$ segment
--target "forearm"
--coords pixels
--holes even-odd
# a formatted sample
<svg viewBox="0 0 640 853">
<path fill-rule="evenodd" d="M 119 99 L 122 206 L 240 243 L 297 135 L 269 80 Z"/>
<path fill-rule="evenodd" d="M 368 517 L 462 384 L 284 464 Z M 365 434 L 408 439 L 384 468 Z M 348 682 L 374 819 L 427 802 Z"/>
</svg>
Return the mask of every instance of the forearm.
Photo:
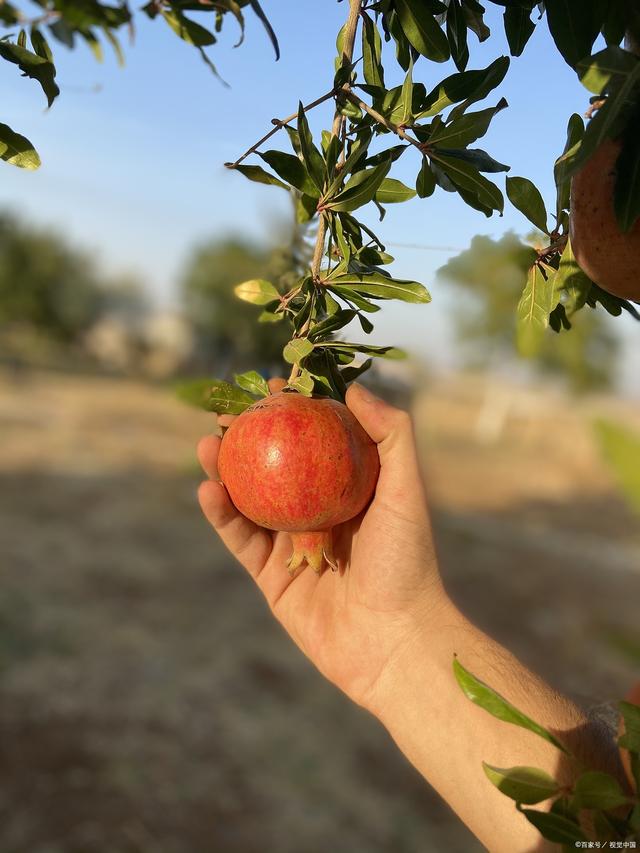
<svg viewBox="0 0 640 853">
<path fill-rule="evenodd" d="M 555 692 L 502 647 L 475 627 L 446 599 L 431 614 L 413 638 L 391 662 L 380 679 L 371 708 L 407 757 L 492 853 L 546 850 L 538 832 L 516 811 L 514 803 L 493 786 L 482 771 L 482 760 L 499 767 L 524 765 L 542 768 L 565 784 L 572 782 L 574 768 L 555 747 L 521 728 L 499 721 L 465 698 L 453 675 L 452 662 L 455 653 L 466 668 L 558 737 L 590 768 L 621 773 L 612 745 L 575 705 Z"/>
</svg>

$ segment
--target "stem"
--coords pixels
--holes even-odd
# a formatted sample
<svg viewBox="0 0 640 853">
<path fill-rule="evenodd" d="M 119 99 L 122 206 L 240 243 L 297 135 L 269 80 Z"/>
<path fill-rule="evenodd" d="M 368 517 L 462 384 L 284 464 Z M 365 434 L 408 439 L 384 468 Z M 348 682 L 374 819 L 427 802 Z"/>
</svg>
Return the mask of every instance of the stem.
<svg viewBox="0 0 640 853">
<path fill-rule="evenodd" d="M 297 117 L 298 111 L 283 119 L 272 118 L 273 128 L 246 151 L 234 162 L 224 164 L 226 168 L 233 169 L 251 154 L 255 152 L 258 148 L 279 130 Z M 307 105 L 303 105 L 303 110 L 305 113 L 334 96 L 336 90 L 333 89 Z"/>
<path fill-rule="evenodd" d="M 349 13 L 345 27 L 341 67 L 350 66 L 352 62 L 356 33 L 363 0 L 349 0 Z M 318 281 L 324 250 L 327 227 L 327 216 L 321 212 L 319 219 L 318 228 L 313 258 L 311 266 L 311 275 L 314 281 Z M 344 118 L 336 106 L 331 133 L 331 138 L 338 136 L 342 128 Z M 307 333 L 310 326 L 311 314 L 296 336 L 301 338 Z M 293 365 L 289 378 L 290 383 L 300 374 L 299 365 Z M 350 87 L 348 82 L 342 86 L 342 90 L 348 97 L 350 94 Z M 335 95 L 335 89 L 330 95 Z"/>
<path fill-rule="evenodd" d="M 347 91 L 346 97 L 368 114 L 377 122 L 409 143 L 413 145 L 423 152 L 423 148 L 421 143 L 406 132 L 402 126 L 395 125 L 363 101 L 352 91 Z"/>
</svg>

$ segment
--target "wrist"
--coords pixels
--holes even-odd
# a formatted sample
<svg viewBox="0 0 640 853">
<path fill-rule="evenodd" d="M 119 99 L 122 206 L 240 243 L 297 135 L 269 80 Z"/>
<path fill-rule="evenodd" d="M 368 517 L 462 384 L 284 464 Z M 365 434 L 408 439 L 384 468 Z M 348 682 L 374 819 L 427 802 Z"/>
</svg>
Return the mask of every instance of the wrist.
<svg viewBox="0 0 640 853">
<path fill-rule="evenodd" d="M 365 707 L 388 729 L 397 707 L 406 705 L 414 691 L 414 685 L 428 684 L 436 669 L 449 673 L 452 665 L 453 645 L 452 636 L 468 623 L 446 592 L 440 582 L 436 589 L 430 588 L 412 608 L 408 625 L 401 640 L 389 656 L 370 693 Z"/>
</svg>

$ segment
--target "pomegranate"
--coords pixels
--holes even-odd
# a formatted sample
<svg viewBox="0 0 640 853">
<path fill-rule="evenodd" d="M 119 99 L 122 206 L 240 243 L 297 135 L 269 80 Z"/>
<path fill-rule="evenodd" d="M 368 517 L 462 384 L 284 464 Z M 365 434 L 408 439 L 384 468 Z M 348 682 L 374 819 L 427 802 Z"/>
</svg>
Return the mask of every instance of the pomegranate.
<svg viewBox="0 0 640 853">
<path fill-rule="evenodd" d="M 376 446 L 346 406 L 332 399 L 306 397 L 294 392 L 283 391 L 267 397 L 251 406 L 235 419 L 223 437 L 218 460 L 219 474 L 236 508 L 245 516 L 264 528 L 291 533 L 293 552 L 287 566 L 292 573 L 305 562 L 319 573 L 326 562 L 334 571 L 337 567 L 332 548 L 332 528 L 356 516 L 371 500 L 379 472 L 379 460 Z"/>
<path fill-rule="evenodd" d="M 571 242 L 578 264 L 591 279 L 607 292 L 625 299 L 640 301 L 640 218 L 627 233 L 622 232 L 617 224 L 613 203 L 613 191 L 616 171 L 615 166 L 621 147 L 621 142 L 607 139 L 598 147 L 593 155 L 572 180 L 570 230 Z"/>
</svg>

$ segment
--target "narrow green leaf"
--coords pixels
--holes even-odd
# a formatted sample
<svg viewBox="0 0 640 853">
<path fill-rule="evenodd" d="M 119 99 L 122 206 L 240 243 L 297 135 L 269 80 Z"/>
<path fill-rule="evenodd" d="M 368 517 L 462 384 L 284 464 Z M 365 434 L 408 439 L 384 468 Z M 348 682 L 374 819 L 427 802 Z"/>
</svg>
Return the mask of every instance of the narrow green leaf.
<svg viewBox="0 0 640 853">
<path fill-rule="evenodd" d="M 215 36 L 204 27 L 175 10 L 163 11 L 162 15 L 173 31 L 182 39 L 189 44 L 200 47 L 208 46 L 214 44 L 216 40 Z"/>
<path fill-rule="evenodd" d="M 350 272 L 338 276 L 327 283 L 339 296 L 341 292 L 354 291 L 363 295 L 386 299 L 399 299 L 403 301 L 414 303 L 428 303 L 431 298 L 426 288 L 421 284 L 414 281 L 395 279 L 385 276 L 380 273 L 360 274 Z"/>
<path fill-rule="evenodd" d="M 234 376 L 234 380 L 237 385 L 244 390 L 259 397 L 267 397 L 270 393 L 269 388 L 265 379 L 256 371 L 249 371 L 242 374 Z"/>
<path fill-rule="evenodd" d="M 266 171 L 259 166 L 253 165 L 233 165 L 228 164 L 228 167 L 239 172 L 252 181 L 268 185 L 272 185 L 280 187 L 286 190 L 291 190 L 288 185 Z"/>
<path fill-rule="evenodd" d="M 451 105 L 468 99 L 467 107 L 470 103 L 484 99 L 503 79 L 509 66 L 509 58 L 503 55 L 484 69 L 466 71 L 451 75 L 439 83 L 426 97 L 421 107 L 419 117 L 427 117 L 438 114 Z"/>
<path fill-rule="evenodd" d="M 464 71 L 469 59 L 469 52 L 467 44 L 467 27 L 462 7 L 459 0 L 450 0 L 446 13 L 446 29 L 447 37 L 453 59 L 455 64 L 459 71 Z"/>
<path fill-rule="evenodd" d="M 506 189 L 507 195 L 512 204 L 533 224 L 544 233 L 548 234 L 547 213 L 544 201 L 540 192 L 534 184 L 527 178 L 514 176 L 506 178 Z"/>
<path fill-rule="evenodd" d="M 306 338 L 295 338 L 285 345 L 283 352 L 283 356 L 286 361 L 291 364 L 297 364 L 314 350 L 313 343 Z"/>
<path fill-rule="evenodd" d="M 303 103 L 299 101 L 297 130 L 299 135 L 301 151 L 305 167 L 307 172 L 310 176 L 318 191 L 322 193 L 325 180 L 325 164 L 322 156 L 314 144 L 304 110 Z"/>
<path fill-rule="evenodd" d="M 315 342 L 323 339 L 349 324 L 356 317 L 356 311 L 352 309 L 340 309 L 322 321 L 311 327 L 309 331 L 309 338 Z"/>
<path fill-rule="evenodd" d="M 509 6 L 505 9 L 504 16 L 504 27 L 510 50 L 511 56 L 521 56 L 525 46 L 535 29 L 535 25 L 531 19 L 531 9 L 514 6 Z"/>
<path fill-rule="evenodd" d="M 300 191 L 311 196 L 318 196 L 317 189 L 315 184 L 309 175 L 300 159 L 294 155 L 274 150 L 270 150 L 262 153 L 258 152 L 260 157 L 264 161 L 284 180 Z"/>
<path fill-rule="evenodd" d="M 370 301 L 362 296 L 357 292 L 346 286 L 340 286 L 340 288 L 333 291 L 335 295 L 342 299 L 351 305 L 355 305 L 359 309 L 369 313 L 374 313 L 380 310 L 380 306 Z M 327 286 L 331 288 L 331 282 L 327 282 Z"/>
<path fill-rule="evenodd" d="M 405 202 L 415 197 L 416 191 L 407 186 L 400 181 L 392 178 L 384 178 L 375 194 L 375 200 L 379 203 L 384 204 Z"/>
<path fill-rule="evenodd" d="M 573 793 L 579 807 L 585 809 L 596 809 L 605 810 L 614 809 L 629 803 L 629 799 L 625 794 L 617 780 L 604 772 L 596 771 L 589 771 L 580 775 L 575 784 Z"/>
<path fill-rule="evenodd" d="M 424 0 L 395 0 L 395 7 L 399 22 L 406 37 L 410 43 L 419 53 L 435 62 L 444 62 L 450 57 L 450 51 L 448 41 L 445 34 L 439 26 L 434 16 L 429 12 Z"/>
<path fill-rule="evenodd" d="M 547 730 L 532 720 L 491 688 L 471 674 L 455 657 L 453 667 L 455 678 L 468 699 L 481 707 L 496 718 L 528 730 L 551 743 L 564 753 L 569 754 L 567 749 Z"/>
<path fill-rule="evenodd" d="M 449 148 L 464 148 L 479 138 L 485 135 L 495 114 L 508 106 L 507 102 L 503 97 L 495 107 L 486 109 L 471 113 L 464 114 L 433 132 L 429 138 L 429 145 L 442 146 Z"/>
<path fill-rule="evenodd" d="M 496 173 L 504 171 L 509 171 L 511 167 L 501 163 L 492 158 L 487 152 L 481 149 L 471 149 L 467 148 L 453 149 L 443 148 L 439 146 L 437 151 L 441 154 L 466 161 L 480 171 L 488 173 Z"/>
<path fill-rule="evenodd" d="M 12 44 L 6 41 L 0 41 L 0 57 L 18 66 L 25 76 L 35 80 L 40 84 L 46 96 L 49 108 L 60 92 L 55 80 L 56 69 L 52 62 L 16 44 Z"/>
<path fill-rule="evenodd" d="M 416 189 L 417 195 L 421 198 L 425 198 L 431 196 L 435 190 L 436 183 L 435 176 L 426 157 L 423 157 L 421 167 L 416 179 Z"/>
<path fill-rule="evenodd" d="M 344 382 L 348 383 L 353 381 L 372 367 L 373 361 L 370 357 L 360 365 L 353 367 L 349 366 L 342 369 L 341 372 Z"/>
<path fill-rule="evenodd" d="M 532 767 L 520 766 L 509 768 L 499 768 L 483 762 L 483 769 L 489 780 L 504 794 L 519 803 L 532 805 L 548 799 L 556 795 L 560 789 L 558 783 L 545 771 Z"/>
<path fill-rule="evenodd" d="M 53 62 L 53 56 L 50 48 L 45 38 L 41 32 L 37 27 L 32 26 L 30 34 L 30 38 L 33 49 L 35 53 L 50 62 Z"/>
<path fill-rule="evenodd" d="M 541 812 L 531 809 L 520 809 L 530 823 L 541 833 L 543 837 L 552 842 L 566 845 L 573 844 L 578 841 L 583 842 L 587 840 L 577 821 L 554 813 Z"/>
<path fill-rule="evenodd" d="M 261 22 L 268 36 L 274 50 L 276 61 L 278 61 L 280 57 L 280 50 L 278 40 L 268 18 L 262 9 L 259 0 L 248 0 L 249 4 L 256 15 Z"/>
<path fill-rule="evenodd" d="M 402 126 L 411 124 L 413 119 L 413 99 L 414 95 L 413 88 L 413 62 L 411 61 L 401 89 L 401 102 L 403 106 L 403 113 L 399 123 Z"/>
<path fill-rule="evenodd" d="M 269 281 L 262 279 L 254 279 L 243 282 L 234 288 L 235 295 L 242 300 L 257 305 L 265 305 L 270 302 L 280 299 L 280 295 L 274 285 Z"/>
<path fill-rule="evenodd" d="M 557 189 L 556 216 L 559 220 L 563 210 L 568 210 L 570 202 L 570 182 L 563 180 L 562 169 L 558 167 L 558 160 L 554 166 L 554 179 Z M 584 122 L 581 116 L 574 113 L 569 117 L 567 128 L 567 136 L 565 145 L 562 156 L 577 145 L 584 135 Z"/>
<path fill-rule="evenodd" d="M 555 278 L 554 287 L 562 298 L 562 303 L 566 313 L 570 316 L 583 307 L 592 288 L 592 282 L 579 266 L 574 255 L 570 239 L 568 239 L 560 259 L 559 267 Z"/>
<path fill-rule="evenodd" d="M 441 167 L 459 191 L 465 190 L 472 194 L 482 205 L 490 210 L 496 210 L 502 213 L 504 208 L 504 198 L 499 188 L 481 174 L 478 170 L 468 163 L 450 156 L 444 156 L 438 151 L 433 151 L 431 156 Z"/>
<path fill-rule="evenodd" d="M 373 168 L 360 171 L 352 175 L 341 192 L 324 204 L 328 209 L 338 212 L 350 212 L 373 200 L 378 189 L 391 167 L 391 161 L 389 160 Z"/>
<path fill-rule="evenodd" d="M 554 285 L 555 271 L 548 268 L 543 269 L 540 264 L 534 263 L 529 271 L 526 284 L 517 308 L 517 341 L 519 353 L 527 358 L 537 354 L 542 344 L 544 333 L 549 324 L 549 316 L 557 302 L 557 292 Z"/>
<path fill-rule="evenodd" d="M 619 708 L 625 724 L 625 734 L 619 738 L 618 744 L 632 752 L 640 755 L 640 706 L 626 701 L 620 701 Z M 640 492 L 640 476 L 637 461 L 639 456 L 640 441 L 637 435 L 632 435 L 622 427 L 618 427 L 617 432 L 618 438 L 622 437 L 627 447 L 623 456 L 635 463 L 635 480 L 634 493 L 637 497 Z"/>
<path fill-rule="evenodd" d="M 333 349 L 347 353 L 354 353 L 358 352 L 375 357 L 378 357 L 395 360 L 401 360 L 406 358 L 406 352 L 399 348 L 388 346 L 384 347 L 361 344 L 348 343 L 340 341 L 329 341 L 321 343 L 323 347 Z"/>
<path fill-rule="evenodd" d="M 42 164 L 39 156 L 30 141 L 25 137 L 12 130 L 8 125 L 0 123 L 0 159 L 4 160 L 12 165 L 30 170 L 35 170 Z"/>
<path fill-rule="evenodd" d="M 125 57 L 119 41 L 114 33 L 106 26 L 103 29 L 103 33 L 105 37 L 111 45 L 116 57 L 117 62 L 120 67 L 124 67 L 125 63 Z"/>
<path fill-rule="evenodd" d="M 76 30 L 84 40 L 85 40 L 97 62 L 102 63 L 104 58 L 102 46 L 92 29 L 88 28 L 84 28 Z"/>
<path fill-rule="evenodd" d="M 378 28 L 373 20 L 364 11 L 361 15 L 363 23 L 362 34 L 363 72 L 365 81 L 369 84 L 377 86 L 384 87 L 384 73 L 381 61 L 382 47 L 381 38 Z"/>
</svg>

